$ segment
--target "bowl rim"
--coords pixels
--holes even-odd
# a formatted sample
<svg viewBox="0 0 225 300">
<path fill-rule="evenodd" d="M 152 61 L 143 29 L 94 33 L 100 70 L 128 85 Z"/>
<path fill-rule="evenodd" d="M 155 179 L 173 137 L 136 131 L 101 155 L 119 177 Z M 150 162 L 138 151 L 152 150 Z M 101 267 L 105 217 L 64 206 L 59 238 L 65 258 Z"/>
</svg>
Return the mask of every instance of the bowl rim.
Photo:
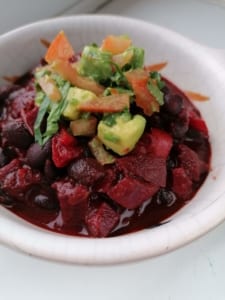
<svg viewBox="0 0 225 300">
<path fill-rule="evenodd" d="M 100 265 L 122 263 L 144 259 L 160 255 L 171 251 L 185 245 L 198 238 L 221 223 L 225 218 L 225 191 L 205 209 L 199 213 L 180 220 L 176 220 L 155 228 L 147 229 L 121 236 L 104 239 L 98 239 L 66 236 L 42 229 L 31 224 L 28 227 L 26 221 L 20 220 L 16 222 L 7 218 L 8 210 L 0 206 L 0 214 L 2 210 L 7 215 L 0 219 L 0 242 L 29 254 L 51 260 L 71 263 Z M 26 33 L 39 26 L 46 26 L 58 23 L 71 22 L 75 20 L 91 19 L 100 22 L 118 21 L 121 20 L 127 24 L 134 23 L 138 26 L 150 27 L 159 33 L 166 34 L 173 39 L 178 39 L 188 47 L 198 49 L 202 55 L 209 59 L 209 64 L 216 64 L 221 71 L 225 76 L 225 70 L 210 52 L 204 51 L 204 47 L 178 33 L 155 24 L 137 19 L 127 17 L 111 15 L 87 15 L 65 16 L 42 20 L 25 25 L 10 31 L 0 36 L 0 44 L 6 42 L 21 32 Z M 186 231 L 184 224 L 188 220 L 189 224 L 189 231 Z M 176 236 L 171 236 L 171 232 L 176 232 Z M 37 243 L 40 239 L 43 243 Z M 21 236 L 24 237 L 21 241 Z"/>
</svg>

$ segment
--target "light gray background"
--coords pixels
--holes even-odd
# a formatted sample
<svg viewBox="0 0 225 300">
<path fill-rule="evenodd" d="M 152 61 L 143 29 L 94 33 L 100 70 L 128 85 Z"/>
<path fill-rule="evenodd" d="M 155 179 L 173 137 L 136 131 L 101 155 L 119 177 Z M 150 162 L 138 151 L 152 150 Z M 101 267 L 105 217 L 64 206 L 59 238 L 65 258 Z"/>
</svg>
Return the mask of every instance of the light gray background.
<svg viewBox="0 0 225 300">
<path fill-rule="evenodd" d="M 107 267 L 87 267 L 71 265 L 66 265 L 45 261 L 27 256 L 0 245 L 0 300 L 46 300 L 72 299 L 87 300 L 91 299 L 102 300 L 128 299 L 133 300 L 139 299 L 158 300 L 225 300 L 225 224 L 223 224 L 205 236 L 189 245 L 172 253 L 163 256 L 133 264 Z M 130 16 L 147 20 L 162 25 L 179 32 L 208 46 L 225 48 L 225 1 L 221 0 L 208 1 L 148 0 L 114 0 L 99 11 L 99 13 L 110 13 Z M 0 10 L 0 30 L 3 32 L 20 24 L 33 20 L 55 15 L 61 13 L 74 13 L 95 10 L 97 1 L 79 3 L 79 6 L 70 7 L 71 3 L 77 2 L 72 0 L 33 1 L 25 0 L 21 1 L 12 0 L 4 1 L 0 0 L 1 6 L 5 8 Z M 35 5 L 37 9 L 30 9 L 29 16 L 23 4 L 30 2 L 29 6 Z M 13 18 L 7 17 L 5 13 L 10 11 L 9 7 L 13 8 Z"/>
</svg>

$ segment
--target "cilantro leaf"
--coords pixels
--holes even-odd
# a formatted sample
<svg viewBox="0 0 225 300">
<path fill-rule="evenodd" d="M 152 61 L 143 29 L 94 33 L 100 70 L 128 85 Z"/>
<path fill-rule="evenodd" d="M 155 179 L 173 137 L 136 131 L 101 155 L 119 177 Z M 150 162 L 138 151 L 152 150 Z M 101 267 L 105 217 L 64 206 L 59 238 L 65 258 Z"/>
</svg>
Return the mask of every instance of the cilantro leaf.
<svg viewBox="0 0 225 300">
<path fill-rule="evenodd" d="M 164 104 L 164 100 L 163 96 L 164 96 L 162 92 L 159 88 L 157 84 L 155 84 L 155 82 L 150 78 L 148 82 L 147 87 L 150 92 L 155 98 L 160 105 L 163 105 Z"/>
</svg>

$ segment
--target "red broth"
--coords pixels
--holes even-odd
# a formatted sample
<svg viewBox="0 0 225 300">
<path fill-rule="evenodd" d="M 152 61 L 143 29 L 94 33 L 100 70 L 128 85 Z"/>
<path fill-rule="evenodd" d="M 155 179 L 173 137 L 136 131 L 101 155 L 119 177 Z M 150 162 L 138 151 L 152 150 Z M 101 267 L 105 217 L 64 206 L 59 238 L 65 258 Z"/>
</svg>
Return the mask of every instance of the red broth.
<svg viewBox="0 0 225 300">
<path fill-rule="evenodd" d="M 60 140 L 68 142 L 71 138 L 65 130 L 66 122 L 61 124 L 61 136 L 57 135 L 41 149 L 34 142 L 32 128 L 38 109 L 34 103 L 35 91 L 33 77 L 31 73 L 22 77 L 13 84 L 0 89 L 1 111 L 0 129 L 1 133 L 0 150 L 0 203 L 14 213 L 31 223 L 46 229 L 59 233 L 80 236 L 97 237 L 116 236 L 163 224 L 171 216 L 191 200 L 203 183 L 209 171 L 211 150 L 209 140 L 207 127 L 199 112 L 182 91 L 169 81 L 164 78 L 166 84 L 163 89 L 165 102 L 159 113 L 155 113 L 150 117 L 146 117 L 147 125 L 144 133 L 133 151 L 124 157 L 116 156 L 116 161 L 113 165 L 101 166 L 96 162 L 88 147 L 89 138 L 76 138 L 75 150 L 78 154 L 75 160 L 59 168 L 54 165 L 52 158 L 53 153 L 61 150 L 57 148 Z M 142 113 L 135 105 L 132 109 L 134 113 Z M 64 156 L 70 155 L 69 150 Z"/>
</svg>

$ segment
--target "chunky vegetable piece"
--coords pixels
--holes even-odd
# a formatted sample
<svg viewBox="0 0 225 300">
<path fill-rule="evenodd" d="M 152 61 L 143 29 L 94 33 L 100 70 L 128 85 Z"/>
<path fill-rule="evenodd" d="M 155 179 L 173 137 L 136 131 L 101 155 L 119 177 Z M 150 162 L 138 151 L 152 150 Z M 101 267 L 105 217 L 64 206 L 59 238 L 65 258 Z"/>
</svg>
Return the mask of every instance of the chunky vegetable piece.
<svg viewBox="0 0 225 300">
<path fill-rule="evenodd" d="M 53 61 L 60 60 L 67 61 L 72 58 L 75 54 L 75 53 L 68 39 L 63 31 L 60 31 L 53 41 L 51 43 L 45 56 L 45 59 L 49 64 L 55 62 Z"/>
<path fill-rule="evenodd" d="M 126 36 L 119 36 L 109 35 L 104 39 L 102 43 L 101 48 L 102 51 L 106 51 L 111 53 L 114 55 L 120 54 L 121 53 L 125 51 L 129 47 L 132 45 L 132 41 Z"/>
<path fill-rule="evenodd" d="M 111 126 L 107 125 L 104 121 L 100 121 L 98 127 L 98 137 L 102 142 L 107 147 L 111 149 L 115 152 L 120 155 L 125 155 L 131 151 L 135 146 L 137 142 L 143 134 L 146 122 L 144 118 L 140 115 L 136 115 L 128 121 L 125 117 L 124 119 L 122 114 L 115 119 L 115 123 Z"/>
<path fill-rule="evenodd" d="M 69 90 L 66 100 L 66 106 L 63 112 L 63 116 L 68 119 L 71 120 L 75 120 L 79 118 L 81 114 L 80 105 L 81 105 L 87 102 L 89 103 L 91 101 L 96 101 L 97 97 L 94 93 L 87 90 L 85 90 L 75 87 L 71 87 Z"/>
</svg>

